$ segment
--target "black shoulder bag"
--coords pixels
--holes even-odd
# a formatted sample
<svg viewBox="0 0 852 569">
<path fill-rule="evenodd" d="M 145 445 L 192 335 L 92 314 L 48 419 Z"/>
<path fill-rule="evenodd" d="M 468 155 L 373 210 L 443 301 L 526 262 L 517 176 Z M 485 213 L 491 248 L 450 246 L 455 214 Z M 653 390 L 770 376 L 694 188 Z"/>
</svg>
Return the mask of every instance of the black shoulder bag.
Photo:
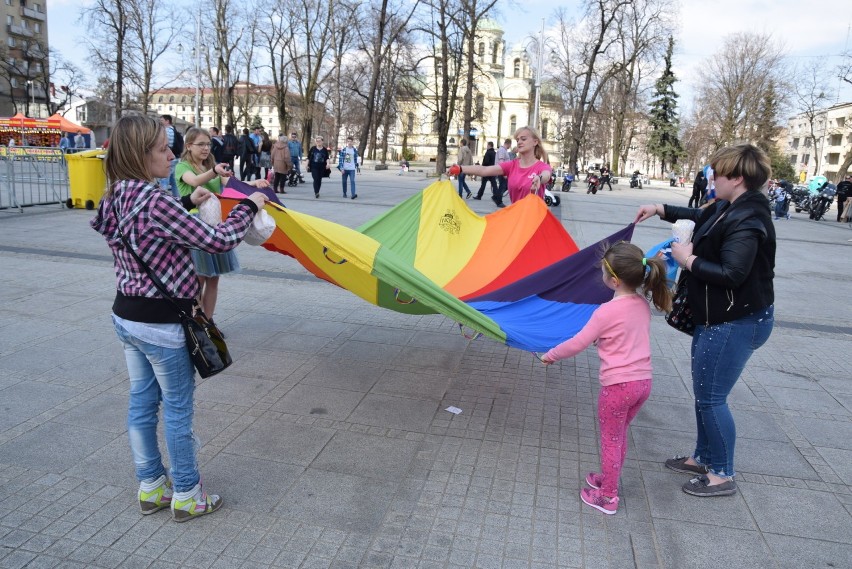
<svg viewBox="0 0 852 569">
<path fill-rule="evenodd" d="M 221 332 L 206 316 L 197 301 L 193 302 L 192 314 L 187 314 L 169 293 L 163 284 L 134 250 L 120 228 L 120 220 L 113 202 L 113 211 L 116 216 L 118 231 L 124 245 L 139 264 L 144 270 L 160 293 L 172 303 L 179 315 L 180 322 L 184 330 L 187 349 L 193 363 L 201 378 L 206 378 L 214 375 L 222 371 L 231 365 L 232 360 Z"/>
<path fill-rule="evenodd" d="M 672 310 L 665 317 L 667 323 L 674 328 L 691 336 L 694 334 L 695 326 L 692 311 L 689 305 L 687 292 L 688 288 L 688 281 L 689 277 L 687 272 L 683 270 L 676 286 L 672 302 Z"/>
</svg>

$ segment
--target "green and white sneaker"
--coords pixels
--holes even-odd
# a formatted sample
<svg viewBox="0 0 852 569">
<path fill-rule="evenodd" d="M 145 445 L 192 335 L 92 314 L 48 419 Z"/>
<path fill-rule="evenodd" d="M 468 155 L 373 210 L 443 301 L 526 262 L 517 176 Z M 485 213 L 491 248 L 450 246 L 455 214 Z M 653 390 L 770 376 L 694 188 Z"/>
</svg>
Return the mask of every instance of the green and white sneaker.
<svg viewBox="0 0 852 569">
<path fill-rule="evenodd" d="M 141 482 L 137 495 L 139 502 L 142 515 L 148 515 L 169 507 L 172 501 L 173 491 L 171 482 L 165 475 L 161 475 L 159 478 L 152 482 Z"/>
<path fill-rule="evenodd" d="M 180 523 L 191 520 L 204 515 L 212 513 L 219 509 L 224 502 L 219 495 L 208 494 L 204 492 L 200 483 L 190 491 L 183 493 L 174 493 L 171 503 L 171 510 L 174 521 Z"/>
</svg>

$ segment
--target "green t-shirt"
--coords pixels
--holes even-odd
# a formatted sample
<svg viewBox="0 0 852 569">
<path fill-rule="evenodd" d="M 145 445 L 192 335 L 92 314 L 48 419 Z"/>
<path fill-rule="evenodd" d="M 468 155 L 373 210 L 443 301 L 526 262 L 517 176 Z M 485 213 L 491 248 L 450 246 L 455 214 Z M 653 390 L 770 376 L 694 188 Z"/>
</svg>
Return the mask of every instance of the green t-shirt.
<svg viewBox="0 0 852 569">
<path fill-rule="evenodd" d="M 191 195 L 195 188 L 182 180 L 183 173 L 190 172 L 196 175 L 200 174 L 186 161 L 181 160 L 176 166 L 175 171 L 175 176 L 179 192 L 182 197 Z M 217 176 L 201 186 L 216 194 L 221 194 L 221 178 Z"/>
</svg>

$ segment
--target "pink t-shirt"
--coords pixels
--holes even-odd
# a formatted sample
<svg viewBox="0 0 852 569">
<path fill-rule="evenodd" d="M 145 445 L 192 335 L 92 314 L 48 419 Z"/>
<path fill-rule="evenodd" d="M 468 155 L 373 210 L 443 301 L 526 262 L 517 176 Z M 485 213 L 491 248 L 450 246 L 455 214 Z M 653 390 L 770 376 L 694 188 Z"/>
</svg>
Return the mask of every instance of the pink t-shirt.
<svg viewBox="0 0 852 569">
<path fill-rule="evenodd" d="M 538 174 L 547 171 L 551 171 L 549 164 L 541 161 L 537 161 L 528 167 L 524 168 L 519 165 L 519 159 L 508 161 L 499 164 L 507 178 L 508 191 L 510 199 L 513 203 L 529 195 L 532 185 L 532 178 Z M 544 197 L 544 187 L 542 184 L 536 194 L 543 199 Z"/>
<path fill-rule="evenodd" d="M 651 314 L 648 301 L 639 294 L 619 296 L 600 306 L 593 314 L 586 326 L 575 336 L 547 352 L 546 357 L 553 361 L 575 356 L 596 341 L 600 360 L 599 380 L 603 386 L 634 381 L 652 379 L 652 369 L 650 351 L 650 322 Z"/>
</svg>

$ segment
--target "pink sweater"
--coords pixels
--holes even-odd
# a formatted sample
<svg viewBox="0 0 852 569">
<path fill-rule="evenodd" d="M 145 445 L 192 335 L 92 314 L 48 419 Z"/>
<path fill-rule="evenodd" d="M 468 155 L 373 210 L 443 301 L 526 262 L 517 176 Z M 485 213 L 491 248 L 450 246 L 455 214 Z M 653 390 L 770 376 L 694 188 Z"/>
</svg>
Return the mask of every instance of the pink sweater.
<svg viewBox="0 0 852 569">
<path fill-rule="evenodd" d="M 651 314 L 648 301 L 639 294 L 616 297 L 601 306 L 595 311 L 587 324 L 577 335 L 553 348 L 545 354 L 547 358 L 554 361 L 575 356 L 596 341 L 600 360 L 600 382 L 604 386 L 633 381 L 651 379 L 652 371 L 650 352 L 650 320 Z"/>
</svg>

